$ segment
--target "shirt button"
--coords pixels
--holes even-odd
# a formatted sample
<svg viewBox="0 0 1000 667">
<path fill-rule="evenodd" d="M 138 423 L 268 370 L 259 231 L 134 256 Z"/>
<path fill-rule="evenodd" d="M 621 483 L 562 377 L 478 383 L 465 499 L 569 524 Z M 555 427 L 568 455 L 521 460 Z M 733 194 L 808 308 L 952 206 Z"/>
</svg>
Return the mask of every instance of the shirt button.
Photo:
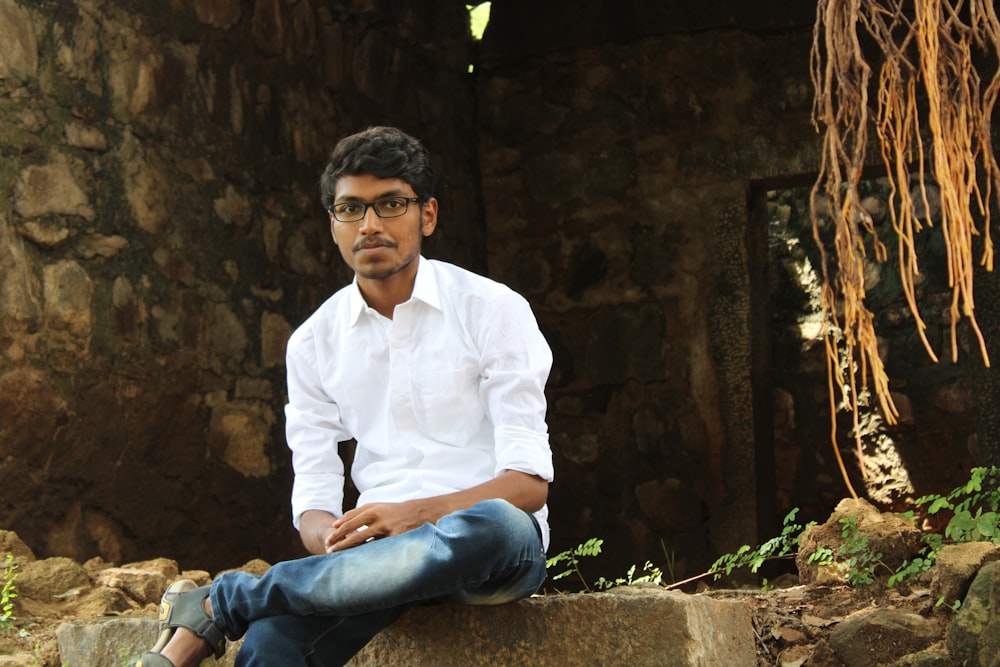
<svg viewBox="0 0 1000 667">
<path fill-rule="evenodd" d="M 392 343 L 392 347 L 396 349 L 400 349 L 403 345 L 402 341 L 398 340 L 393 340 Z"/>
<path fill-rule="evenodd" d="M 404 405 L 407 401 L 405 396 L 398 396 L 396 399 L 396 404 L 400 406 Z"/>
</svg>

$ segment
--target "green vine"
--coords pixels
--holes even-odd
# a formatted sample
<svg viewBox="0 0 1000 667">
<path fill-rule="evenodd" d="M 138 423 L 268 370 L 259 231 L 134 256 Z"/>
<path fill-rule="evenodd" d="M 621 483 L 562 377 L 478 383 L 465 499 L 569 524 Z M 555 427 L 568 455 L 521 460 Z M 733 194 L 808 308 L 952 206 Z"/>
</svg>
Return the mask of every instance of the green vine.
<svg viewBox="0 0 1000 667">
<path fill-rule="evenodd" d="M 946 539 L 951 543 L 959 543 L 983 541 L 1000 545 L 1000 471 L 999 467 L 978 467 L 972 469 L 969 481 L 944 496 L 934 494 L 923 496 L 916 501 L 918 506 L 927 505 L 927 514 L 932 515 L 948 510 L 952 513 L 943 535 L 935 533 L 924 534 L 923 539 L 924 544 L 917 556 L 904 562 L 888 580 L 888 585 L 892 586 L 925 572 L 933 565 Z M 912 511 L 902 515 L 912 520 L 914 515 Z M 945 601 L 939 600 L 939 605 Z"/>
<path fill-rule="evenodd" d="M 927 513 L 932 515 L 944 510 L 952 511 L 952 516 L 944 531 L 945 537 L 955 542 L 965 542 L 984 541 L 1000 544 L 1000 467 L 978 467 L 972 469 L 970 480 L 964 485 L 955 489 L 946 496 L 927 495 L 917 500 L 918 505 L 928 505 Z"/>
<path fill-rule="evenodd" d="M 824 566 L 836 566 L 849 584 L 858 587 L 873 584 L 879 567 L 890 573 L 886 584 L 891 587 L 924 573 L 933 565 L 943 544 L 984 541 L 1000 544 L 1000 468 L 972 468 L 969 481 L 946 495 L 926 495 L 916 501 L 918 506 L 927 506 L 927 515 L 950 511 L 952 515 L 943 533 L 925 533 L 922 537 L 923 545 L 917 555 L 893 571 L 883 561 L 883 555 L 871 547 L 868 536 L 861 533 L 857 516 L 840 517 L 842 543 L 837 549 L 819 544 L 807 558 L 808 563 Z M 797 507 L 784 516 L 782 533 L 758 546 L 743 545 L 734 553 L 721 555 L 706 572 L 678 582 L 674 581 L 674 556 L 664 551 L 672 583 L 664 584 L 662 570 L 647 560 L 641 569 L 632 564 L 625 576 L 609 580 L 602 577 L 590 586 L 580 570 L 581 559 L 601 555 L 604 539 L 592 538 L 574 548 L 560 553 L 547 560 L 549 570 L 561 565 L 563 569 L 550 577 L 555 581 L 575 575 L 583 585 L 584 591 L 603 590 L 616 586 L 649 583 L 672 589 L 712 575 L 716 581 L 746 567 L 755 574 L 766 561 L 794 557 L 799 548 L 801 537 L 815 522 L 802 525 L 796 522 Z M 957 610 L 957 605 L 939 599 L 938 604 Z M 900 515 L 913 521 L 916 512 L 910 511 Z"/>
<path fill-rule="evenodd" d="M 773 559 L 794 557 L 794 552 L 798 549 L 800 538 L 806 529 L 815 525 L 815 522 L 810 522 L 803 526 L 795 522 L 795 518 L 798 512 L 798 508 L 794 508 L 783 518 L 783 529 L 780 535 L 771 539 L 756 547 L 745 545 L 741 546 L 735 553 L 723 555 L 712 564 L 707 573 L 714 576 L 714 581 L 729 575 L 736 569 L 749 568 L 752 573 L 756 573 L 765 562 Z"/>
<path fill-rule="evenodd" d="M 17 564 L 13 562 L 13 554 L 6 554 L 3 577 L 3 586 L 0 590 L 0 631 L 5 632 L 14 631 L 16 618 L 13 614 L 14 599 L 18 597 L 15 582 L 17 575 Z"/>
<path fill-rule="evenodd" d="M 546 560 L 547 569 L 553 568 L 561 563 L 565 563 L 566 569 L 551 576 L 553 581 L 559 580 L 575 574 L 583 585 L 586 592 L 592 592 L 591 588 L 587 583 L 579 567 L 581 557 L 596 557 L 601 553 L 604 540 L 597 538 L 591 538 L 571 550 L 564 551 Z"/>
</svg>

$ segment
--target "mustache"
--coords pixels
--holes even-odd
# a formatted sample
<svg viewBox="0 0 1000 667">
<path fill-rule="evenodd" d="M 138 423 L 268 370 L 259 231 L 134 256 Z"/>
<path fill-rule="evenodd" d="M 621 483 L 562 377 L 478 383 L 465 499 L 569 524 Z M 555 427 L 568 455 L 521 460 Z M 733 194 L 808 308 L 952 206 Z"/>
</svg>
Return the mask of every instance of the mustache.
<svg viewBox="0 0 1000 667">
<path fill-rule="evenodd" d="M 393 248 L 397 245 L 385 239 L 377 238 L 369 238 L 358 241 L 351 250 L 356 251 L 380 247 Z"/>
</svg>

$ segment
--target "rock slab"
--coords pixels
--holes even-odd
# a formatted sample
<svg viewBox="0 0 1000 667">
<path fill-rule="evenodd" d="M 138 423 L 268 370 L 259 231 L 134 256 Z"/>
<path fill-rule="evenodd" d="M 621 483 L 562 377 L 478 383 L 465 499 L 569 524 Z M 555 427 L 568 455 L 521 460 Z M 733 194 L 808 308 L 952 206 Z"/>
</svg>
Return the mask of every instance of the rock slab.
<svg viewBox="0 0 1000 667">
<path fill-rule="evenodd" d="M 949 627 L 947 641 L 949 652 L 958 664 L 994 667 L 1000 664 L 1000 561 L 994 561 L 984 566 L 975 577 L 956 617 Z"/>
<path fill-rule="evenodd" d="M 653 588 L 623 588 L 596 594 L 541 596 L 494 608 L 445 605 L 413 609 L 379 635 L 349 663 L 349 667 L 368 667 L 378 665 L 420 665 L 424 667 L 464 667 L 515 666 L 550 667 L 587 664 L 671 667 L 709 667 L 757 664 L 750 607 L 743 601 L 725 601 Z M 156 620 L 147 616 L 67 623 L 58 629 L 61 660 L 93 667 L 115 667 L 152 644 L 156 634 Z M 217 664 L 231 666 L 236 652 L 233 646 Z"/>
<path fill-rule="evenodd" d="M 453 605 L 413 610 L 383 632 L 349 663 L 349 667 L 371 667 L 394 664 L 428 667 L 506 667 L 510 666 L 561 667 L 568 665 L 615 665 L 673 667 L 756 665 L 750 607 L 742 601 L 718 601 L 702 596 L 644 588 L 621 588 L 598 594 L 543 596 L 500 607 L 472 607 Z"/>
</svg>

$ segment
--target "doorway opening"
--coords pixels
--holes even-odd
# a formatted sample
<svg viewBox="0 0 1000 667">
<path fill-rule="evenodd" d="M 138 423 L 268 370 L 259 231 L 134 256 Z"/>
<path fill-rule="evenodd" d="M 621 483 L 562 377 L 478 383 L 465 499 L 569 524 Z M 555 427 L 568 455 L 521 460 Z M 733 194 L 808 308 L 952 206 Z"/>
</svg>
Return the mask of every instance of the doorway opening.
<svg viewBox="0 0 1000 667">
<path fill-rule="evenodd" d="M 927 336 L 941 362 L 935 363 L 926 352 L 902 290 L 897 263 L 897 236 L 892 224 L 893 194 L 885 182 L 876 178 L 860 183 L 864 209 L 871 215 L 879 239 L 890 252 L 886 262 L 877 262 L 871 248 L 865 264 L 866 306 L 874 315 L 880 354 L 890 379 L 890 390 L 900 414 L 896 425 L 886 424 L 873 397 L 860 393 L 859 435 L 863 446 L 859 453 L 851 418 L 839 390 L 835 395 L 837 444 L 855 490 L 885 511 L 906 509 L 921 495 L 944 492 L 966 481 L 974 460 L 969 448 L 974 447 L 976 406 L 970 366 L 978 362 L 974 348 L 963 351 L 956 363 L 949 359 L 951 289 L 947 283 L 947 255 L 937 222 L 936 186 L 928 184 L 927 210 L 920 212 L 932 223 L 917 238 L 921 274 L 917 287 L 918 309 L 927 326 Z M 750 195 L 755 222 L 751 227 L 752 264 L 759 266 L 752 274 L 756 363 L 755 380 L 755 417 L 760 438 L 773 460 L 773 502 L 778 517 L 797 507 L 799 521 L 825 520 L 839 500 L 849 495 L 838 469 L 831 442 L 831 404 L 823 336 L 826 325 L 820 306 L 823 271 L 821 254 L 814 238 L 809 202 L 812 179 L 806 178 L 754 183 Z M 830 258 L 831 280 L 835 280 L 833 261 L 833 224 L 820 210 L 819 235 Z"/>
</svg>

